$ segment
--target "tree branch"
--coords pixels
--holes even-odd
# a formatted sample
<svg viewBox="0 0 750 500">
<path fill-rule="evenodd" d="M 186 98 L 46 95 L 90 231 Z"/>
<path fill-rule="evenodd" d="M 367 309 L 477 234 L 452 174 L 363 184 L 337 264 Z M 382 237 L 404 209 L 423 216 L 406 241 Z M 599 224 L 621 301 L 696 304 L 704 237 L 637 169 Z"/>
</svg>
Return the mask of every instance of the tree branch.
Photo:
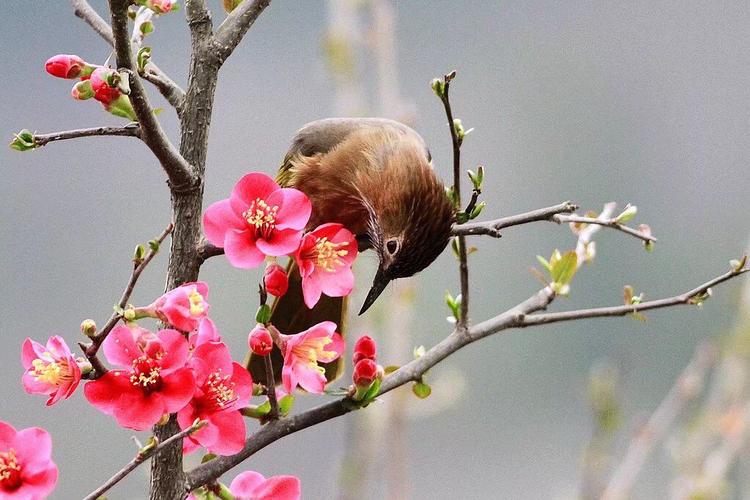
<svg viewBox="0 0 750 500">
<path fill-rule="evenodd" d="M 249 29 L 260 15 L 268 6 L 272 0 L 245 0 L 229 14 L 216 31 L 215 40 L 216 50 L 220 66 L 229 57 L 240 42 Z"/>
<path fill-rule="evenodd" d="M 162 95 L 176 110 L 179 116 L 184 99 L 184 92 L 176 82 L 175 82 L 154 63 L 150 61 L 145 70 L 141 75 L 144 79 L 155 85 Z M 90 5 L 87 0 L 69 0 L 74 10 L 74 14 L 85 22 L 111 46 L 114 46 L 114 40 L 111 27 Z"/>
<path fill-rule="evenodd" d="M 40 147 L 44 146 L 50 142 L 84 137 L 99 136 L 109 136 L 140 137 L 140 128 L 137 126 L 127 126 L 123 127 L 98 127 L 63 131 L 45 134 L 33 134 L 35 147 Z"/>
<path fill-rule="evenodd" d="M 660 404 L 642 428 L 638 429 L 637 433 L 630 442 L 624 457 L 615 470 L 602 495 L 602 499 L 619 499 L 628 497 L 637 476 L 655 445 L 663 439 L 675 419 L 690 401 L 694 399 L 699 393 L 696 389 L 706 377 L 709 370 L 716 360 L 716 349 L 708 343 L 702 343 L 696 349 L 690 361 Z"/>
<path fill-rule="evenodd" d="M 570 215 L 557 214 L 552 216 L 551 220 L 560 224 L 565 223 L 573 223 L 592 224 L 604 226 L 618 230 L 647 242 L 654 242 L 658 240 L 648 233 L 634 229 L 618 222 L 616 218 L 612 217 L 603 218 L 600 216 L 595 218 L 579 216 L 574 214 Z"/>
<path fill-rule="evenodd" d="M 83 346 L 85 355 L 95 368 L 103 366 L 97 357 L 98 350 L 107 336 L 122 317 L 120 313 L 116 311 L 111 316 L 103 328 L 93 336 L 91 337 L 92 343 L 86 346 Z M 157 253 L 153 248 L 150 248 L 141 261 L 134 264 L 133 270 L 126 286 L 117 305 L 117 310 L 124 309 L 127 305 L 130 297 L 141 274 Z M 175 225 L 171 222 L 155 240 L 160 246 L 173 229 Z M 97 368 L 98 373 L 101 368 Z M 99 377 L 102 373 L 97 374 Z"/>
<path fill-rule="evenodd" d="M 129 38 L 127 8 L 129 4 L 129 0 L 109 0 L 112 20 L 112 29 L 118 66 L 125 69 L 129 73 L 130 87 L 130 99 L 141 127 L 142 139 L 149 147 L 160 162 L 168 176 L 172 189 L 183 190 L 189 190 L 194 188 L 196 179 L 189 164 L 179 153 L 167 138 L 153 112 L 140 79 L 136 77 Z"/>
<path fill-rule="evenodd" d="M 182 439 L 198 431 L 206 422 L 198 420 L 193 425 L 182 431 L 172 436 L 155 446 L 149 449 L 145 448 L 138 452 L 134 458 L 119 471 L 98 488 L 84 498 L 84 500 L 96 500 L 123 479 L 142 463 L 160 452 L 173 443 Z"/>
<path fill-rule="evenodd" d="M 504 330 L 554 322 L 549 320 L 524 323 L 530 320 L 562 314 L 567 316 L 556 321 L 616 315 L 620 316 L 639 310 L 662 308 L 689 302 L 690 298 L 705 291 L 711 287 L 750 271 L 749 267 L 726 273 L 676 297 L 629 306 L 610 308 L 605 308 L 544 315 L 532 315 L 532 313 L 546 308 L 554 298 L 555 294 L 550 287 L 546 287 L 511 309 L 491 319 L 470 327 L 467 334 L 463 335 L 456 331 L 445 338 L 422 356 L 401 367 L 383 380 L 379 396 L 410 382 L 419 380 L 426 371 L 463 347 L 490 335 Z M 195 468 L 187 474 L 187 486 L 189 491 L 216 479 L 230 469 L 268 445 L 285 436 L 347 413 L 353 410 L 353 405 L 347 404 L 348 399 L 340 399 L 314 408 L 300 414 L 269 423 L 248 438 L 242 451 L 232 456 L 220 457 Z M 618 314 L 590 314 L 589 311 L 604 311 L 616 310 Z"/>
</svg>

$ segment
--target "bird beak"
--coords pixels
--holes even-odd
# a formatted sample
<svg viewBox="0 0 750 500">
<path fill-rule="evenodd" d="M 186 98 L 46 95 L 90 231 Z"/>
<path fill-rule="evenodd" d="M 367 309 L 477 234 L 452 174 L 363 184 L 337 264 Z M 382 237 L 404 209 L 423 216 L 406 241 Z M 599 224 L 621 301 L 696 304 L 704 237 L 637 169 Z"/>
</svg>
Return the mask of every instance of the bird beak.
<svg viewBox="0 0 750 500">
<path fill-rule="evenodd" d="M 382 268 L 379 268 L 376 274 L 371 288 L 358 315 L 361 315 L 367 310 L 368 310 L 386 287 L 390 281 L 390 278 L 388 278 Z"/>
</svg>

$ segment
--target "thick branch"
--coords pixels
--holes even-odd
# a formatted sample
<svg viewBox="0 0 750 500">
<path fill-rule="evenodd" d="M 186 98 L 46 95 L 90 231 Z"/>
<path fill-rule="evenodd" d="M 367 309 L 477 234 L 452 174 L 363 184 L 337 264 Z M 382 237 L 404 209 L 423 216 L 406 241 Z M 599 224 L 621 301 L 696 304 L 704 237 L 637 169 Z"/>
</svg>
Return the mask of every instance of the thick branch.
<svg viewBox="0 0 750 500">
<path fill-rule="evenodd" d="M 204 425 L 204 421 L 196 421 L 193 425 L 182 431 L 172 436 L 150 449 L 140 452 L 127 464 L 119 471 L 98 488 L 84 498 L 84 500 L 96 500 L 123 479 L 142 463 L 151 457 L 158 454 L 168 446 L 197 431 Z"/>
<path fill-rule="evenodd" d="M 269 4 L 272 0 L 245 0 L 229 14 L 216 31 L 215 38 L 216 50 L 221 65 L 229 57 L 252 25 Z"/>
<path fill-rule="evenodd" d="M 34 134 L 34 144 L 38 147 L 44 146 L 50 142 L 64 140 L 74 139 L 83 137 L 100 136 L 109 136 L 140 137 L 140 128 L 137 126 L 127 126 L 125 127 L 98 127 L 63 131 L 45 134 Z"/>
<path fill-rule="evenodd" d="M 615 470 L 602 496 L 603 499 L 619 499 L 628 497 L 637 476 L 655 445 L 663 439 L 675 419 L 681 412 L 686 405 L 698 395 L 696 388 L 706 377 L 709 370 L 716 359 L 716 351 L 714 347 L 708 344 L 700 344 L 695 351 L 694 355 L 673 386 L 643 427 L 639 429 L 631 441 L 624 457 Z"/>
<path fill-rule="evenodd" d="M 549 287 L 546 287 L 518 305 L 496 317 L 471 327 L 466 335 L 454 332 L 430 349 L 425 355 L 410 362 L 386 377 L 381 385 L 380 396 L 409 382 L 419 380 L 426 371 L 466 345 L 503 330 L 531 325 L 523 322 L 531 319 L 550 315 L 532 315 L 532 313 L 546 308 L 556 295 Z M 196 488 L 216 479 L 233 467 L 275 441 L 285 436 L 352 411 L 353 405 L 347 404 L 347 399 L 341 399 L 314 408 L 298 415 L 269 423 L 247 439 L 246 444 L 242 451 L 235 455 L 218 458 L 197 467 L 187 474 L 188 491 Z M 652 309 L 687 303 L 690 298 L 702 293 L 709 288 L 749 271 L 749 268 L 724 274 L 676 297 L 629 306 L 622 315 L 638 310 Z M 599 309 L 559 313 L 570 315 L 567 319 L 579 319 L 602 316 L 586 314 L 586 311 L 596 311 L 622 308 L 604 308 Z M 545 324 L 553 321 L 543 321 L 535 324 Z"/>
<path fill-rule="evenodd" d="M 147 66 L 145 71 L 141 76 L 155 86 L 169 103 L 180 113 L 184 97 L 184 91 L 166 74 L 151 61 Z M 114 40 L 111 27 L 90 5 L 87 0 L 69 0 L 74 10 L 75 15 L 83 20 L 99 35 L 111 46 L 114 46 Z"/>
<path fill-rule="evenodd" d="M 126 0 L 109 0 L 111 13 L 113 33 L 118 66 L 128 71 L 130 78 L 130 99 L 141 127 L 142 139 L 149 147 L 160 162 L 168 176 L 172 189 L 188 190 L 194 187 L 195 181 L 191 166 L 179 153 L 167 138 L 154 114 L 140 80 L 135 74 L 128 30 L 128 23 L 127 8 L 130 3 Z"/>
</svg>

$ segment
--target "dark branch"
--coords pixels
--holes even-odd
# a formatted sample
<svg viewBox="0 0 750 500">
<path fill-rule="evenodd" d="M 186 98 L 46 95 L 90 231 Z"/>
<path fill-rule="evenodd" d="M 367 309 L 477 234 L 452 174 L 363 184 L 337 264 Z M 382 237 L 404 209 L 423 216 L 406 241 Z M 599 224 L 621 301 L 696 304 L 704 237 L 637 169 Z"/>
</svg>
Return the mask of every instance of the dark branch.
<svg viewBox="0 0 750 500">
<path fill-rule="evenodd" d="M 98 488 L 84 498 L 84 500 L 96 500 L 123 479 L 142 463 L 160 452 L 173 443 L 184 438 L 200 429 L 204 425 L 204 421 L 197 421 L 191 426 L 165 440 L 152 448 L 140 452 L 127 464 L 119 471 Z"/>
<path fill-rule="evenodd" d="M 137 126 L 127 126 L 125 127 L 98 127 L 72 130 L 43 134 L 34 134 L 34 144 L 38 147 L 44 146 L 50 142 L 84 137 L 101 136 L 109 136 L 140 137 L 140 128 Z"/>
<path fill-rule="evenodd" d="M 453 235 L 461 235 L 465 236 L 474 235 L 488 235 L 494 237 L 500 237 L 503 228 L 540 221 L 553 221 L 553 217 L 558 214 L 571 213 L 578 209 L 578 206 L 568 201 L 556 205 L 539 209 L 524 213 L 488 221 L 482 222 L 472 222 L 454 226 L 452 232 Z"/>
<path fill-rule="evenodd" d="M 272 0 L 245 0 L 229 14 L 216 31 L 215 38 L 216 50 L 221 64 L 229 57 L 240 42 L 249 29 L 260 15 L 268 6 Z"/>
<path fill-rule="evenodd" d="M 129 73 L 130 87 L 130 99 L 141 127 L 142 140 L 146 143 L 160 162 L 168 176 L 172 189 L 187 190 L 195 186 L 195 177 L 192 172 L 192 168 L 184 158 L 178 152 L 166 136 L 154 114 L 140 79 L 136 76 L 129 38 L 127 8 L 130 3 L 126 0 L 109 0 L 112 19 L 112 25 L 118 66 L 125 69 Z"/>
<path fill-rule="evenodd" d="M 114 46 L 114 40 L 111 29 L 107 22 L 91 7 L 87 0 L 69 0 L 74 10 L 75 15 L 86 22 L 93 30 L 107 42 L 110 46 Z"/>
</svg>

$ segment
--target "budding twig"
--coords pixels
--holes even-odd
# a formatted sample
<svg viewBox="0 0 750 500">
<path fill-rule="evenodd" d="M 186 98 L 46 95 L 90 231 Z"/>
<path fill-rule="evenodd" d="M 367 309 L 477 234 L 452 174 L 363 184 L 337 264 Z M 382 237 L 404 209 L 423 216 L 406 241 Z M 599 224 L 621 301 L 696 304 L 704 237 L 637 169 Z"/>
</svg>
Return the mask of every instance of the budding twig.
<svg viewBox="0 0 750 500">
<path fill-rule="evenodd" d="M 600 216 L 595 218 L 579 216 L 574 214 L 556 214 L 552 216 L 552 221 L 556 222 L 560 224 L 565 223 L 578 223 L 599 225 L 604 226 L 618 230 L 647 242 L 654 242 L 658 240 L 655 237 L 642 231 L 637 230 L 618 222 L 616 217 L 604 217 Z"/>
<path fill-rule="evenodd" d="M 455 236 L 486 235 L 498 238 L 501 236 L 501 229 L 508 227 L 540 221 L 551 221 L 554 215 L 573 212 L 578 209 L 578 206 L 569 201 L 556 205 L 534 210 L 516 215 L 501 218 L 483 222 L 471 222 L 453 226 L 451 234 Z"/>
<path fill-rule="evenodd" d="M 205 425 L 205 421 L 198 420 L 186 429 L 172 436 L 160 443 L 150 448 L 144 448 L 139 451 L 134 458 L 108 480 L 98 488 L 85 497 L 84 500 L 96 500 L 123 479 L 142 463 L 160 452 L 173 443 L 196 432 Z"/>
<path fill-rule="evenodd" d="M 140 128 L 137 126 L 113 127 L 97 127 L 64 131 L 45 134 L 33 134 L 35 147 L 40 147 L 44 146 L 50 142 L 84 137 L 99 136 L 119 136 L 140 138 Z"/>
<path fill-rule="evenodd" d="M 101 366 L 101 363 L 96 356 L 100 346 L 117 323 L 123 318 L 119 311 L 126 307 L 129 299 L 140 276 L 145 269 L 157 253 L 152 247 L 144 256 L 143 260 L 135 265 L 127 284 L 117 305 L 117 311 L 113 313 L 103 328 L 97 334 L 92 337 L 92 343 L 84 348 L 84 353 L 94 367 Z M 174 228 L 174 223 L 170 222 L 169 224 L 155 240 L 160 246 Z M 96 374 L 100 376 L 101 372 Z"/>
</svg>

